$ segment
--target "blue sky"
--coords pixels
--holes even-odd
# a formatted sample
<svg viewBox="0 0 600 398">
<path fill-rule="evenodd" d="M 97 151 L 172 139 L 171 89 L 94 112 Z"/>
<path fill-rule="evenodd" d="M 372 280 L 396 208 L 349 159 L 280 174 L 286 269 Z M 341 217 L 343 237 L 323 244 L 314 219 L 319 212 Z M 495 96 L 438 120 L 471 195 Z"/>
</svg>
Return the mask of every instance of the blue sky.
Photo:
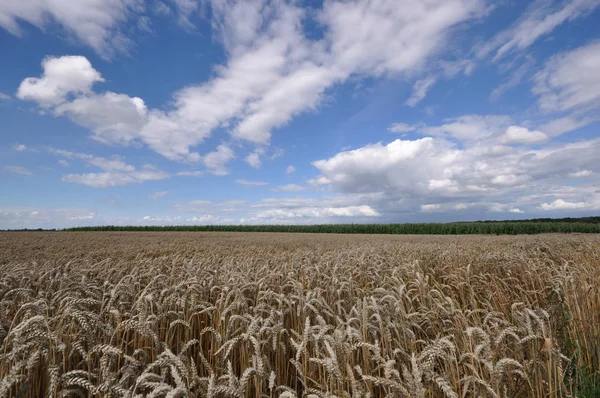
<svg viewBox="0 0 600 398">
<path fill-rule="evenodd" d="M 229 224 L 445 221 L 598 215 L 600 205 L 600 0 L 553 1 L 413 0 L 294 1 L 238 0 L 83 0 L 76 2 L 24 0 L 0 3 L 0 229 L 112 224 Z"/>
</svg>

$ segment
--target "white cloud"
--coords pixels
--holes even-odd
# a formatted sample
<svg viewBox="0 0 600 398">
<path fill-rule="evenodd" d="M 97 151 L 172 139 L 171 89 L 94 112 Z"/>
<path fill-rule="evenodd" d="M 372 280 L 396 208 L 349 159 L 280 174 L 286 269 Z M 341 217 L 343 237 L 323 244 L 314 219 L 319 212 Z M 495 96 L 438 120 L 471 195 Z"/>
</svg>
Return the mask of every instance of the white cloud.
<svg viewBox="0 0 600 398">
<path fill-rule="evenodd" d="M 24 167 L 18 166 L 3 166 L 2 169 L 8 171 L 12 173 L 24 175 L 29 176 L 33 176 L 33 173 L 28 169 Z"/>
<path fill-rule="evenodd" d="M 202 141 L 210 131 L 200 127 L 203 123 L 195 124 L 179 114 L 170 114 L 156 110 L 148 110 L 142 99 L 108 91 L 101 94 L 96 93 L 91 90 L 93 83 L 105 81 L 84 56 L 64 56 L 57 58 L 46 58 L 42 64 L 44 71 L 41 78 L 26 78 L 20 85 L 17 95 L 20 99 L 36 101 L 40 106 L 51 110 L 55 116 L 67 116 L 76 123 L 92 130 L 92 137 L 101 142 L 124 144 L 137 140 L 145 143 L 158 153 L 172 160 L 182 160 L 197 161 L 201 159 L 198 153 L 190 153 L 190 147 Z M 204 109 L 205 114 L 210 113 L 209 109 Z"/>
<path fill-rule="evenodd" d="M 174 206 L 175 211 L 190 213 L 205 213 L 209 211 L 220 212 L 225 212 L 229 213 L 238 211 L 242 208 L 246 208 L 248 202 L 244 200 L 232 200 L 220 202 L 204 200 L 194 200 L 184 203 L 179 203 Z"/>
<path fill-rule="evenodd" d="M 150 224 L 155 225 L 190 225 L 188 224 L 207 225 L 230 224 L 234 223 L 234 219 L 221 216 L 216 216 L 212 214 L 202 214 L 190 217 L 174 216 L 162 215 L 164 216 L 145 216 L 140 220 L 134 220 L 127 224 L 140 225 L 146 225 Z"/>
<path fill-rule="evenodd" d="M 260 220 L 266 220 L 278 222 L 289 220 L 292 221 L 300 218 L 313 219 L 319 219 L 323 217 L 376 217 L 381 215 L 370 206 L 364 205 L 359 206 L 335 207 L 301 207 L 290 209 L 272 209 L 260 211 L 255 214 L 251 217 L 241 222 L 250 222 Z"/>
<path fill-rule="evenodd" d="M 500 142 L 504 144 L 529 144 L 540 143 L 544 142 L 549 138 L 546 134 L 540 131 L 531 131 L 526 128 L 518 126 L 509 126 L 506 131 L 505 134 L 500 137 Z"/>
<path fill-rule="evenodd" d="M 53 23 L 60 25 L 66 32 L 72 35 L 78 40 L 93 49 L 102 56 L 109 57 L 116 51 L 123 51 L 129 47 L 130 42 L 126 35 L 121 32 L 120 28 L 135 11 L 140 11 L 144 6 L 141 0 L 80 0 L 73 2 L 38 0 L 26 0 L 24 1 L 0 1 L 0 27 L 17 36 L 23 36 L 22 22 L 27 22 L 43 30 L 51 28 Z"/>
<path fill-rule="evenodd" d="M 168 216 L 144 216 L 142 221 L 155 222 L 162 222 L 169 223 L 178 222 L 182 221 L 182 217 L 178 216 L 174 217 Z"/>
<path fill-rule="evenodd" d="M 13 150 L 17 151 L 18 152 L 22 152 L 27 150 L 28 149 L 26 145 L 22 144 L 17 144 L 13 146 Z"/>
<path fill-rule="evenodd" d="M 380 143 L 370 145 L 351 151 L 339 153 L 330 159 L 313 162 L 314 166 L 322 173 L 322 183 L 330 184 L 337 189 L 346 192 L 369 192 L 379 190 L 385 186 L 411 190 L 418 190 L 425 189 L 419 184 L 442 174 L 445 167 L 453 160 L 455 153 L 445 142 L 428 137 L 412 141 L 398 139 L 384 146 Z"/>
<path fill-rule="evenodd" d="M 464 142 L 468 144 L 493 139 L 504 134 L 506 129 L 511 125 L 512 120 L 509 116 L 503 115 L 465 115 L 459 117 L 445 120 L 445 124 L 433 127 L 421 126 L 420 131 L 424 134 L 436 136 L 448 136 Z"/>
<path fill-rule="evenodd" d="M 401 133 L 405 133 L 410 132 L 416 130 L 416 126 L 410 125 L 404 123 L 398 122 L 400 123 L 395 123 L 390 126 L 389 126 L 387 130 L 391 132 Z"/>
<path fill-rule="evenodd" d="M 283 148 L 280 148 L 276 147 L 275 149 L 274 147 L 270 157 L 271 160 L 274 160 L 284 155 L 285 151 Z"/>
<path fill-rule="evenodd" d="M 225 175 L 230 174 L 226 167 L 227 163 L 228 163 L 235 158 L 235 154 L 229 146 L 225 144 L 222 144 L 218 146 L 216 151 L 207 154 L 202 157 L 202 160 L 205 165 L 213 174 L 218 175 Z"/>
<path fill-rule="evenodd" d="M 251 167 L 256 168 L 260 168 L 262 163 L 260 159 L 260 157 L 259 153 L 254 152 L 250 154 L 244 159 Z"/>
<path fill-rule="evenodd" d="M 199 177 L 204 175 L 205 174 L 201 171 L 194 170 L 190 171 L 181 171 L 176 173 L 176 176 L 198 177 Z"/>
<path fill-rule="evenodd" d="M 54 111 L 56 115 L 66 115 L 76 123 L 94 131 L 93 138 L 106 143 L 127 143 L 139 137 L 139 133 L 147 121 L 147 109 L 143 99 L 136 97 L 132 98 L 126 95 L 107 92 L 101 95 L 95 94 L 79 97 L 69 102 L 57 106 Z"/>
<path fill-rule="evenodd" d="M 58 162 L 61 166 L 66 167 L 70 166 L 69 165 L 69 164 L 66 160 L 62 159 L 61 158 Z"/>
<path fill-rule="evenodd" d="M 157 199 L 166 196 L 168 193 L 168 191 L 159 191 L 151 194 L 149 196 L 150 199 Z"/>
<path fill-rule="evenodd" d="M 136 183 L 141 183 L 150 180 L 158 180 L 168 178 L 169 174 L 162 171 L 157 171 L 143 170 L 145 171 L 123 172 L 112 171 L 100 173 L 72 174 L 64 175 L 62 178 L 63 181 L 68 182 L 86 185 L 96 188 L 102 188 L 126 185 Z"/>
<path fill-rule="evenodd" d="M 424 204 L 420 206 L 421 211 L 426 212 L 438 211 L 441 209 L 441 205 L 439 204 Z"/>
<path fill-rule="evenodd" d="M 0 93 L 0 100 L 10 100 L 11 98 L 10 96 L 1 92 Z"/>
<path fill-rule="evenodd" d="M 271 191 L 282 192 L 298 192 L 306 190 L 307 188 L 303 186 L 295 184 L 287 184 L 285 185 L 279 186 L 275 188 L 272 188 Z"/>
<path fill-rule="evenodd" d="M 444 120 L 445 123 L 439 126 L 429 126 L 423 125 L 415 126 L 416 131 L 424 135 L 428 135 L 442 137 L 450 137 L 458 140 L 461 144 L 469 147 L 482 146 L 486 146 L 497 152 L 507 151 L 506 145 L 519 144 L 537 144 L 542 143 L 548 140 L 548 135 L 543 132 L 536 130 L 531 130 L 525 127 L 514 125 L 511 117 L 504 115 L 466 115 L 455 118 Z"/>
<path fill-rule="evenodd" d="M 522 50 L 530 46 L 541 37 L 548 34 L 563 23 L 572 21 L 588 14 L 596 8 L 599 4 L 596 0 L 574 0 L 565 2 L 549 0 L 551 1 L 540 1 L 532 2 L 528 9 L 514 25 L 508 29 L 499 33 L 489 42 L 479 49 L 478 54 L 481 58 L 495 51 L 493 59 L 496 60 L 513 51 Z"/>
<path fill-rule="evenodd" d="M 551 57 L 546 63 L 544 68 L 535 75 L 535 84 L 532 92 L 537 95 L 540 108 L 546 111 L 585 111 L 600 108 L 600 77 L 598 73 L 600 69 L 600 41 L 595 41 L 571 51 L 565 52 Z"/>
<path fill-rule="evenodd" d="M 293 173 L 297 170 L 296 169 L 293 165 L 289 165 L 286 169 L 286 174 L 288 174 L 288 175 Z"/>
<path fill-rule="evenodd" d="M 586 204 L 583 202 L 569 202 L 562 199 L 558 199 L 550 203 L 544 203 L 540 205 L 540 208 L 547 211 L 553 210 L 568 209 L 577 209 L 586 208 Z"/>
<path fill-rule="evenodd" d="M 150 180 L 158 180 L 171 177 L 169 173 L 159 170 L 149 165 L 145 165 L 140 171 L 133 166 L 126 163 L 122 157 L 114 156 L 111 158 L 98 157 L 90 154 L 80 153 L 57 149 L 49 149 L 53 154 L 71 159 L 77 159 L 85 161 L 87 165 L 97 167 L 104 171 L 101 173 L 95 173 L 73 174 L 63 175 L 62 180 L 66 182 L 76 183 L 90 186 L 96 188 L 101 188 L 119 186 L 142 182 Z"/>
<path fill-rule="evenodd" d="M 86 209 L 68 208 L 46 208 L 24 207 L 6 207 L 0 209 L 0 229 L 39 228 L 61 228 L 79 225 L 85 225 L 96 224 L 99 219 L 96 213 Z"/>
<path fill-rule="evenodd" d="M 597 154 L 600 149 L 600 139 L 568 143 L 557 143 L 534 149 L 527 146 L 489 145 L 489 141 L 475 142 L 471 145 L 457 144 L 446 139 L 442 137 L 427 137 L 415 140 L 395 140 L 385 145 L 381 143 L 372 144 L 350 151 L 343 151 L 329 158 L 312 162 L 321 173 L 308 182 L 314 186 L 326 186 L 330 192 L 336 192 L 346 195 L 375 195 L 376 209 L 393 213 L 417 211 L 422 204 L 426 206 L 421 210 L 431 210 L 428 204 L 440 204 L 440 210 L 462 210 L 472 207 L 504 212 L 529 211 L 536 208 L 541 202 L 533 196 L 542 191 L 554 199 L 571 197 L 567 180 L 581 176 L 594 176 L 587 187 L 591 192 L 600 188 L 594 185 L 600 166 L 597 161 Z M 525 135 L 509 136 L 512 142 L 528 142 L 539 136 L 528 129 Z M 584 186 L 578 186 L 577 191 L 584 192 Z"/>
<path fill-rule="evenodd" d="M 172 0 L 176 10 L 177 16 L 177 21 L 180 27 L 186 30 L 190 31 L 194 30 L 195 26 L 190 20 L 194 13 L 198 12 L 198 8 L 201 2 L 194 0 Z"/>
<path fill-rule="evenodd" d="M 593 175 L 591 174 L 595 174 L 592 171 L 588 170 L 582 170 L 580 171 L 574 172 L 569 174 L 569 177 L 576 178 L 587 177 Z"/>
<path fill-rule="evenodd" d="M 79 79 L 63 79 L 64 75 L 54 76 L 50 67 L 40 79 L 28 79 L 22 83 L 21 98 L 35 100 L 44 106 L 54 106 L 62 102 L 55 110 L 56 115 L 65 115 L 93 131 L 94 137 L 102 141 L 122 144 L 134 141 L 141 141 L 168 159 L 180 161 L 211 161 L 213 154 L 202 156 L 191 149 L 204 141 L 216 128 L 228 128 L 233 137 L 259 144 L 269 144 L 272 130 L 287 123 L 295 116 L 305 111 L 317 109 L 326 90 L 355 76 L 412 75 L 443 49 L 452 28 L 463 22 L 481 15 L 484 10 L 483 0 L 433 0 L 421 5 L 408 0 L 354 1 L 326 1 L 322 9 L 310 13 L 294 3 L 234 0 L 224 3 L 216 0 L 210 2 L 213 27 L 226 50 L 226 62 L 216 67 L 214 76 L 203 84 L 184 87 L 175 93 L 172 107 L 163 110 L 147 109 L 142 99 L 116 93 L 90 93 L 91 84 L 103 79 L 82 56 L 74 70 L 75 76 L 83 69 L 90 73 Z M 196 12 L 197 3 L 187 0 L 176 0 L 175 9 L 186 18 Z M 306 36 L 304 26 L 311 18 L 323 26 L 323 36 L 315 39 Z M 69 92 L 75 95 L 75 100 L 64 103 Z M 75 61 L 57 58 L 72 66 Z M 220 175 L 226 172 L 221 168 L 213 167 Z M 113 0 L 120 5 L 125 0 Z"/>
<path fill-rule="evenodd" d="M 419 80 L 415 83 L 413 87 L 413 91 L 410 98 L 404 103 L 411 107 L 415 106 L 425 97 L 427 93 L 430 89 L 435 83 L 437 79 L 432 76 Z"/>
<path fill-rule="evenodd" d="M 220 202 L 203 200 L 196 200 L 175 204 L 174 210 L 179 212 L 204 214 L 209 213 L 216 217 L 226 218 L 230 220 L 229 223 L 242 223 L 255 224 L 274 223 L 278 224 L 285 223 L 311 224 L 320 223 L 353 222 L 364 222 L 374 217 L 380 217 L 381 213 L 369 205 L 365 205 L 364 201 L 369 200 L 361 197 L 352 198 L 345 196 L 337 196 L 317 199 L 313 198 L 285 197 L 269 198 L 254 202 L 239 200 L 232 200 Z"/>
<path fill-rule="evenodd" d="M 508 209 L 508 212 L 513 213 L 524 213 L 524 211 L 520 209 L 515 207 L 512 207 Z"/>
<path fill-rule="evenodd" d="M 362 0 L 352 2 L 334 1 L 327 2 L 319 19 L 329 27 L 329 39 L 332 52 L 340 69 L 344 71 L 380 75 L 386 73 L 402 72 L 422 65 L 430 55 L 441 48 L 448 38 L 450 27 L 482 14 L 485 3 L 477 1 L 433 1 L 417 4 L 411 1 L 382 0 L 377 2 Z"/>
<path fill-rule="evenodd" d="M 465 210 L 470 208 L 474 206 L 474 204 L 472 203 L 458 203 L 453 206 L 454 211 L 455 210 Z"/>
<path fill-rule="evenodd" d="M 45 58 L 42 63 L 43 73 L 40 78 L 28 77 L 20 85 L 17 92 L 17 97 L 24 100 L 32 100 L 38 102 L 41 106 L 46 107 L 58 105 L 65 102 L 69 94 L 82 94 L 89 93 L 94 82 L 103 82 L 104 80 L 100 74 L 94 69 L 89 61 L 84 56 L 63 56 L 58 58 L 50 57 Z"/>
<path fill-rule="evenodd" d="M 571 116 L 563 117 L 552 120 L 548 122 L 541 126 L 541 130 L 546 131 L 550 136 L 555 136 L 578 129 L 585 126 L 600 120 L 600 117 L 597 115 L 591 115 L 582 117 L 578 115 L 573 115 Z"/>
<path fill-rule="evenodd" d="M 215 216 L 208 214 L 203 215 L 190 217 L 185 219 L 187 223 L 202 224 L 215 224 L 219 225 L 226 224 L 230 224 L 234 222 L 234 219 L 225 217 Z"/>
<path fill-rule="evenodd" d="M 122 157 L 114 156 L 110 159 L 89 154 L 73 152 L 65 150 L 55 149 L 50 149 L 49 152 L 59 156 L 62 156 L 71 159 L 78 159 L 86 161 L 87 165 L 96 166 L 106 171 L 127 171 L 125 172 L 135 171 L 135 167 L 125 163 Z"/>
<path fill-rule="evenodd" d="M 165 3 L 159 0 L 156 0 L 152 9 L 153 12 L 159 15 L 169 15 L 171 12 L 171 8 Z"/>
<path fill-rule="evenodd" d="M 242 185 L 246 187 L 250 187 L 263 186 L 269 185 L 269 183 L 268 182 L 258 181 L 251 181 L 243 179 L 238 179 L 234 181 L 234 182 L 240 185 Z"/>
<path fill-rule="evenodd" d="M 490 95 L 490 100 L 494 101 L 501 97 L 506 91 L 514 87 L 519 85 L 530 72 L 534 66 L 534 60 L 532 56 L 527 56 L 525 62 L 518 67 L 511 73 L 509 78 L 493 90 Z"/>
</svg>

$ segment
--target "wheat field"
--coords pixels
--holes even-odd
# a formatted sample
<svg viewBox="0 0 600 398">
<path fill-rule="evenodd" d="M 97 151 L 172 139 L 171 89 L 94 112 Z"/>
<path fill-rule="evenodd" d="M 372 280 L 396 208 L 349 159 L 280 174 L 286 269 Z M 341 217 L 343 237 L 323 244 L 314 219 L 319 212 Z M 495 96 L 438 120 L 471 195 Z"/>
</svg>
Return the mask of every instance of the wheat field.
<svg viewBox="0 0 600 398">
<path fill-rule="evenodd" d="M 495 397 L 591 397 L 600 392 L 600 237 L 588 235 L 478 236 L 390 236 L 253 233 L 26 232 L 0 234 L 0 397 Z"/>
</svg>

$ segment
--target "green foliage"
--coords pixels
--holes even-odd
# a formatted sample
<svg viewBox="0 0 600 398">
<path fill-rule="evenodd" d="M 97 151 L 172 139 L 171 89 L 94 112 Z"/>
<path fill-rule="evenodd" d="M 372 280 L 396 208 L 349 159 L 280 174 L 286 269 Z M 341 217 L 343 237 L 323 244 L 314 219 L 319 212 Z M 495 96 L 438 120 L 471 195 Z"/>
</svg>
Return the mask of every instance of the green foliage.
<svg viewBox="0 0 600 398">
<path fill-rule="evenodd" d="M 588 222 L 540 221 L 526 221 L 492 221 L 470 222 L 440 223 L 383 224 L 335 224 L 313 225 L 197 225 L 191 226 L 187 225 L 169 226 L 97 226 L 70 228 L 66 231 L 211 231 L 234 232 L 283 232 L 361 234 L 423 234 L 446 235 L 479 234 L 513 235 L 520 234 L 557 233 L 600 233 L 600 224 Z"/>
</svg>

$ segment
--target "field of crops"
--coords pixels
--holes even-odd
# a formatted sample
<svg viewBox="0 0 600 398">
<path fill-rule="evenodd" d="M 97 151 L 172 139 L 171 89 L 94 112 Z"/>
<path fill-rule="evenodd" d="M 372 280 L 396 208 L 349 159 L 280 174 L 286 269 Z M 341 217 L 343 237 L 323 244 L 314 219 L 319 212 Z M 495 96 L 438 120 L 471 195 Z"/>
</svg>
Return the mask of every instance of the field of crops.
<svg viewBox="0 0 600 398">
<path fill-rule="evenodd" d="M 369 224 L 334 224 L 312 225 L 183 225 L 161 226 L 154 225 L 138 226 L 96 226 L 71 228 L 70 231 L 106 232 L 125 231 L 147 232 L 151 231 L 160 232 L 174 231 L 183 232 L 278 232 L 301 233 L 330 233 L 353 234 L 397 234 L 472 235 L 490 234 L 501 235 L 532 234 L 547 233 L 600 233 L 600 217 L 588 217 L 575 219 L 539 219 L 515 221 L 484 221 L 440 223 Z"/>
<path fill-rule="evenodd" d="M 0 396 L 17 397 L 69 396 L 136 397 L 532 397 L 600 396 L 600 235 L 443 236 L 169 232 L 0 232 Z"/>
</svg>

